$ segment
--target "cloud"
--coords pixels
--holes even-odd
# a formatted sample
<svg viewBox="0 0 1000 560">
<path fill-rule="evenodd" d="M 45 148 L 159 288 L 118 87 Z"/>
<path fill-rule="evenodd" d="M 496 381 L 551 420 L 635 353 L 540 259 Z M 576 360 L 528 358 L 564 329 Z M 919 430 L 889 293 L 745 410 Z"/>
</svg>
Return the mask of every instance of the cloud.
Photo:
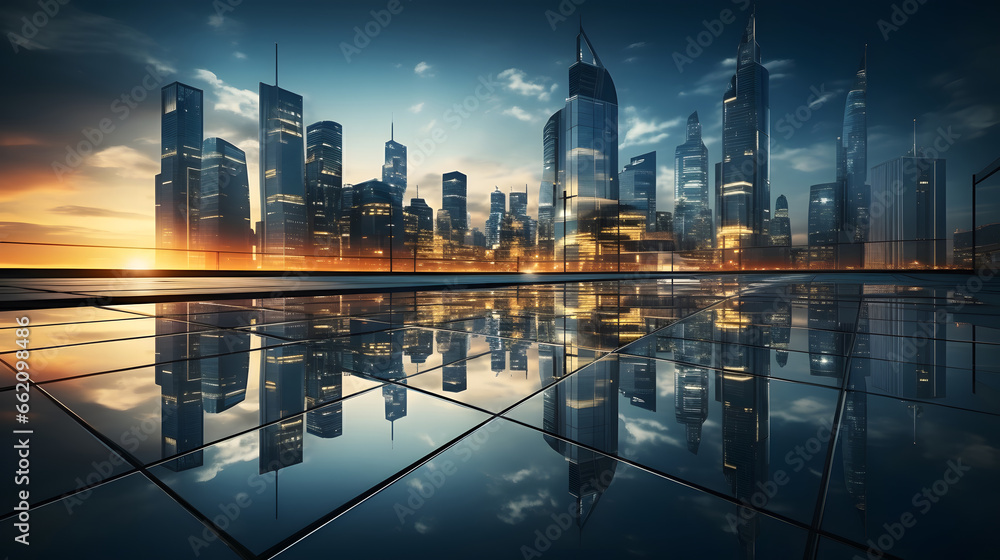
<svg viewBox="0 0 1000 560">
<path fill-rule="evenodd" d="M 248 56 L 244 53 L 239 51 L 235 51 L 233 54 L 234 57 L 238 59 L 246 59 L 247 57 Z"/>
<path fill-rule="evenodd" d="M 669 137 L 667 129 L 681 124 L 682 118 L 659 122 L 654 119 L 645 120 L 634 106 L 627 106 L 624 111 L 625 117 L 625 127 L 626 131 L 622 138 L 620 149 L 633 146 L 652 144 L 662 141 Z"/>
<path fill-rule="evenodd" d="M 791 168 L 803 172 L 811 172 L 824 170 L 832 167 L 834 158 L 832 142 L 827 141 L 800 148 L 779 148 L 770 154 L 771 160 L 790 163 Z"/>
<path fill-rule="evenodd" d="M 527 122 L 531 122 L 536 119 L 525 110 L 517 106 L 513 106 L 509 108 L 504 110 L 503 114 L 510 116 L 522 121 Z"/>
<path fill-rule="evenodd" d="M 646 45 L 646 42 L 637 42 L 631 44 L 626 47 L 626 49 L 635 49 L 643 47 Z"/>
<path fill-rule="evenodd" d="M 51 208 L 48 211 L 53 213 L 72 216 L 83 217 L 111 218 L 134 219 L 140 219 L 144 220 L 150 217 L 147 215 L 130 212 L 123 212 L 87 206 L 65 205 Z"/>
<path fill-rule="evenodd" d="M 90 167 L 112 169 L 121 177 L 137 179 L 149 179 L 159 172 L 159 163 L 138 151 L 128 146 L 112 146 L 96 153 L 86 160 L 86 166 Z"/>
<path fill-rule="evenodd" d="M 414 70 L 415 74 L 421 77 L 432 77 L 435 75 L 431 73 L 433 67 L 425 61 L 421 61 L 415 66 Z"/>
<path fill-rule="evenodd" d="M 237 88 L 227 84 L 214 73 L 205 69 L 196 69 L 195 74 L 196 78 L 207 83 L 211 86 L 213 94 L 217 100 L 214 106 L 215 110 L 231 112 L 256 121 L 258 117 L 258 93 L 250 90 Z"/>
<path fill-rule="evenodd" d="M 415 114 L 419 114 L 423 109 L 425 105 L 424 101 L 410 106 L 409 111 Z"/>
<path fill-rule="evenodd" d="M 553 93 L 558 89 L 558 84 L 546 85 L 552 80 L 548 78 L 544 77 L 539 78 L 534 81 L 527 79 L 527 74 L 522 70 L 515 68 L 509 68 L 498 74 L 497 78 L 506 82 L 504 88 L 520 95 L 537 98 L 540 101 L 548 101 Z"/>
<path fill-rule="evenodd" d="M 626 63 L 632 63 L 638 60 L 638 57 L 629 57 L 623 60 Z"/>
</svg>

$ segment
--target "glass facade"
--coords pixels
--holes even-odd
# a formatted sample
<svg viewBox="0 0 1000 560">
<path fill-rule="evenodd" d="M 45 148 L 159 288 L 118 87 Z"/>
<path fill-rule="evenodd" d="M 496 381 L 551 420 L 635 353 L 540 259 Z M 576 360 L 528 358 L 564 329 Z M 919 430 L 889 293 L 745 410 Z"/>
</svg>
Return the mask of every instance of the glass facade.
<svg viewBox="0 0 1000 560">
<path fill-rule="evenodd" d="M 620 200 L 623 207 L 627 206 L 646 216 L 646 231 L 653 232 L 657 230 L 656 215 L 656 151 L 633 157 L 620 174 Z"/>
<path fill-rule="evenodd" d="M 452 227 L 455 232 L 455 240 L 461 242 L 469 228 L 467 217 L 467 199 L 468 193 L 467 176 L 457 171 L 442 174 L 442 209 L 447 210 L 451 218 Z"/>
<path fill-rule="evenodd" d="M 776 199 L 775 210 L 775 214 L 771 226 L 771 237 L 772 245 L 780 247 L 787 247 L 791 246 L 791 232 L 789 212 L 787 199 L 785 195 L 781 195 Z"/>
<path fill-rule="evenodd" d="M 561 186 L 563 182 L 561 169 L 559 165 L 560 159 L 560 135 L 562 128 L 561 122 L 563 111 L 559 110 L 550 117 L 543 128 L 543 168 L 538 201 L 538 226 L 537 237 L 539 254 L 545 257 L 553 257 L 555 253 L 554 242 L 556 238 L 555 228 L 556 206 L 562 194 Z"/>
<path fill-rule="evenodd" d="M 867 182 L 867 118 L 866 114 L 867 72 L 865 55 L 856 74 L 852 89 L 848 92 L 844 110 L 843 131 L 838 148 L 838 180 L 845 180 L 845 193 L 846 201 L 844 205 L 843 222 L 844 242 L 863 242 L 868 240 L 868 226 L 871 189 Z"/>
<path fill-rule="evenodd" d="M 303 255 L 307 244 L 304 136 L 302 96 L 275 86 L 260 83 L 259 106 L 260 158 L 260 183 L 263 232 L 258 232 L 265 253 L 277 256 Z"/>
<path fill-rule="evenodd" d="M 404 225 L 403 208 L 395 203 L 392 185 L 381 181 L 373 180 L 353 185 L 353 205 L 350 222 L 351 253 L 355 255 L 390 258 L 395 251 L 397 257 L 404 255 Z"/>
<path fill-rule="evenodd" d="M 751 16 L 737 53 L 737 69 L 723 98 L 723 158 L 721 164 L 721 187 L 717 192 L 716 210 L 718 214 L 717 233 L 718 248 L 737 249 L 741 247 L 760 247 L 769 245 L 771 219 L 769 172 L 770 128 L 769 101 L 769 71 L 762 65 L 760 49 L 755 37 L 755 16 Z"/>
<path fill-rule="evenodd" d="M 341 214 L 343 162 L 343 137 L 341 124 L 330 121 L 321 121 L 308 126 L 306 141 L 306 164 L 305 162 L 308 230 L 314 254 L 321 255 L 330 255 L 339 253 L 339 232 L 338 225 Z"/>
<path fill-rule="evenodd" d="M 684 250 L 712 248 L 711 219 L 709 205 L 708 174 L 708 151 L 702 139 L 702 128 L 696 111 L 688 117 L 685 143 L 677 146 L 675 153 L 675 183 L 674 194 L 675 206 L 674 210 L 675 238 L 680 249 Z"/>
<path fill-rule="evenodd" d="M 203 130 L 203 91 L 175 82 L 162 88 L 161 93 L 161 171 L 155 178 L 155 213 L 156 247 L 163 249 L 196 249 L 199 205 Z M 171 260 L 170 255 L 163 255 L 166 259 Z"/>
<path fill-rule="evenodd" d="M 206 250 L 245 253 L 251 253 L 251 239 L 249 186 L 245 152 L 226 141 L 218 138 L 208 138 L 203 142 L 202 159 L 199 228 L 200 247 Z"/>
<path fill-rule="evenodd" d="M 384 164 L 382 168 L 382 182 L 388 184 L 392 187 L 392 196 L 395 203 L 399 208 L 402 208 L 403 199 L 407 186 L 407 150 L 406 146 L 394 141 L 394 125 L 392 129 L 391 139 L 385 143 L 385 157 Z"/>
</svg>

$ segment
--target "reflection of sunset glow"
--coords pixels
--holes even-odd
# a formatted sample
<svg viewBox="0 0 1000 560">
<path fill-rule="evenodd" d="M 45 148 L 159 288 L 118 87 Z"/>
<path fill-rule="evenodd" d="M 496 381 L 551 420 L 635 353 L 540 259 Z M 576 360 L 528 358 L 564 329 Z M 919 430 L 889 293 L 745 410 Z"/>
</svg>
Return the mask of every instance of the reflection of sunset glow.
<svg viewBox="0 0 1000 560">
<path fill-rule="evenodd" d="M 131 257 L 127 262 L 124 268 L 131 270 L 147 270 L 153 268 L 153 264 L 146 259 L 141 257 Z"/>
</svg>

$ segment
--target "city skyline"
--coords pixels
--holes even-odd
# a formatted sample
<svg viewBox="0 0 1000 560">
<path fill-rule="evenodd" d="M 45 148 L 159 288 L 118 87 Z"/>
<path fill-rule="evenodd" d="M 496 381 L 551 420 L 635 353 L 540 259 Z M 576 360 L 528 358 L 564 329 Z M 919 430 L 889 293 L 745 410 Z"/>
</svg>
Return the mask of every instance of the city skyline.
<svg viewBox="0 0 1000 560">
<path fill-rule="evenodd" d="M 719 16 L 706 8 L 671 22 L 677 33 L 654 36 L 638 25 L 626 44 L 612 7 L 586 4 L 551 25 L 542 10 L 528 12 L 520 3 L 512 10 L 527 22 L 540 19 L 527 36 L 532 49 L 556 60 L 542 64 L 520 49 L 489 63 L 496 71 L 475 74 L 467 56 L 431 56 L 449 41 L 433 41 L 412 65 L 399 62 L 379 68 L 393 42 L 390 31 L 408 33 L 429 14 L 409 5 L 349 64 L 335 47 L 324 58 L 345 78 L 371 75 L 412 88 L 384 93 L 393 98 L 379 111 L 356 111 L 354 106 L 374 103 L 308 82 L 300 42 L 274 36 L 281 45 L 282 86 L 304 96 L 303 123 L 331 120 L 344 124 L 344 185 L 379 176 L 380 146 L 384 141 L 384 125 L 395 119 L 395 139 L 410 148 L 409 184 L 424 186 L 422 196 L 433 208 L 440 208 L 441 173 L 456 169 L 468 175 L 470 229 L 485 222 L 484 193 L 527 183 L 532 194 L 542 178 L 538 164 L 543 120 L 566 93 L 561 76 L 570 60 L 566 46 L 576 30 L 575 19 L 592 14 L 613 18 L 608 24 L 586 26 L 621 91 L 620 162 L 652 150 L 668 153 L 684 138 L 683 116 L 700 110 L 711 163 L 719 159 L 721 134 L 716 100 L 732 67 L 726 68 L 747 14 L 740 3 L 719 3 L 718 10 L 729 9 L 735 22 L 721 25 L 720 35 L 677 72 L 675 52 L 687 57 L 684 38 L 705 30 L 698 16 L 710 24 Z M 922 72 L 908 72 L 900 82 L 898 71 L 886 71 L 900 57 L 893 55 L 935 17 L 925 5 L 884 42 L 877 26 L 843 26 L 858 41 L 835 40 L 841 47 L 794 54 L 796 43 L 781 24 L 802 13 L 765 4 L 757 5 L 758 37 L 764 37 L 764 63 L 776 76 L 771 99 L 773 148 L 771 201 L 785 193 L 792 211 L 793 244 L 804 244 L 807 225 L 798 216 L 808 208 L 808 187 L 835 177 L 834 139 L 840 134 L 847 88 L 844 78 L 857 67 L 858 55 L 868 41 L 869 99 L 869 168 L 904 154 L 913 117 L 918 119 L 918 145 L 947 147 L 949 183 L 959 185 L 991 159 L 981 145 L 995 137 L 996 105 L 986 100 L 961 72 L 981 57 L 976 51 L 931 75 L 932 57 Z M 8 215 L 7 226 L 17 240 L 64 241 L 69 227 L 77 239 L 103 244 L 153 245 L 152 231 L 136 222 L 152 213 L 135 199 L 151 200 L 152 193 L 137 194 L 138 169 L 145 169 L 157 147 L 136 140 L 154 135 L 158 122 L 142 115 L 159 112 L 149 100 L 137 104 L 132 115 L 111 131 L 90 156 L 58 180 L 50 166 L 69 143 L 42 141 L 17 127 L 23 119 L 11 118 L 4 134 L 5 163 L 17 152 L 39 153 L 11 164 L 20 180 L 3 188 L 12 209 L 33 208 L 24 193 L 49 189 L 68 191 L 63 205 L 35 209 L 33 227 L 14 227 L 21 220 Z M 231 13 L 204 15 L 203 23 L 216 43 L 225 35 L 232 48 L 222 66 L 219 52 L 167 56 L 155 48 L 158 27 L 133 14 L 120 13 L 124 26 L 147 38 L 141 61 L 115 50 L 95 54 L 92 58 L 124 57 L 144 71 L 147 65 L 156 73 L 146 84 L 160 80 L 154 90 L 175 79 L 205 90 L 205 137 L 221 137 L 247 152 L 253 215 L 259 215 L 256 180 L 259 157 L 244 131 L 255 123 L 242 116 L 255 103 L 245 95 L 253 85 L 239 73 L 270 82 L 274 64 L 273 42 L 241 41 L 249 28 L 267 29 L 250 6 L 240 6 Z M 36 48 L 22 47 L 13 62 L 44 55 L 54 62 L 73 57 L 60 50 L 68 30 L 55 19 L 35 37 Z M 443 115 L 453 95 L 432 95 L 445 86 L 448 92 L 461 91 L 456 74 L 466 77 L 468 93 L 478 106 L 455 131 Z M 948 189 L 948 234 L 968 226 L 969 198 L 959 189 Z M 673 164 L 662 156 L 657 171 L 657 208 L 673 211 Z M 635 79 L 639 63 L 663 69 L 661 75 L 672 80 L 662 101 L 650 101 L 651 91 L 663 89 L 662 79 Z M 926 92 L 902 103 L 893 99 L 903 85 Z M 420 130 L 435 121 L 448 138 L 440 143 Z M 813 115 L 797 128 L 787 117 L 803 107 Z M 77 108 L 67 123 L 95 121 Z M 75 228 L 65 225 L 67 215 L 90 218 Z M 481 101 L 475 97 L 477 84 L 495 91 Z M 483 40 L 483 47 L 509 39 L 494 33 Z M 109 25 L 117 19 L 106 17 L 87 20 L 93 25 Z M 364 81 L 352 81 L 349 89 L 368 94 Z M 80 18 L 82 9 L 66 9 L 59 17 Z M 538 198 L 529 196 L 529 215 L 536 216 Z M 819 68 L 827 75 L 824 80 L 806 79 Z M 497 133 L 490 143 L 483 136 L 492 126 Z M 692 9 L 672 6 L 679 17 Z M 434 144 L 429 151 L 419 148 L 424 140 Z M 108 203 L 93 207 L 95 195 Z M 873 12 L 873 21 L 891 16 Z M 358 19 L 359 29 L 372 17 Z M 438 14 L 440 5 L 425 9 Z M 374 3 L 367 10 L 385 9 Z"/>
</svg>

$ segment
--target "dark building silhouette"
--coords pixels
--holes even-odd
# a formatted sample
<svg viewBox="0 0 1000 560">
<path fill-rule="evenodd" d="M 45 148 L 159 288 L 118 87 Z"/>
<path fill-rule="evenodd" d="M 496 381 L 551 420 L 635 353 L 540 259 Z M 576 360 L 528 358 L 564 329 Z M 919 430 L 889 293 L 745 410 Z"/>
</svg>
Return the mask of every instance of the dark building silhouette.
<svg viewBox="0 0 1000 560">
<path fill-rule="evenodd" d="M 203 142 L 202 157 L 202 168 L 200 177 L 199 232 L 200 247 L 206 250 L 240 253 L 251 253 L 250 202 L 248 176 L 245 153 L 227 141 L 217 138 L 208 138 Z"/>
<path fill-rule="evenodd" d="M 203 91 L 178 82 L 174 82 L 161 88 L 161 171 L 155 178 L 155 215 L 156 249 L 196 249 L 199 223 L 199 206 L 203 140 Z M 167 264 L 177 260 L 176 254 L 166 253 L 157 257 Z"/>
<path fill-rule="evenodd" d="M 304 254 L 308 235 L 306 219 L 305 164 L 303 109 L 302 96 L 275 86 L 259 83 L 260 194 L 263 232 L 258 232 L 262 241 L 263 251 L 277 257 Z"/>
<path fill-rule="evenodd" d="M 161 415 L 161 457 L 165 458 L 185 454 L 164 464 L 171 471 L 180 471 L 203 466 L 203 451 L 185 453 L 202 446 L 204 442 L 204 413 L 202 395 L 201 363 L 197 359 L 201 354 L 200 345 L 200 334 L 187 332 L 188 326 L 183 322 L 157 318 L 155 322 L 156 337 L 155 346 L 157 364 L 154 368 L 155 382 L 161 389 L 160 407 Z M 191 304 L 185 303 L 156 304 L 157 315 L 181 314 L 186 315 Z"/>
<path fill-rule="evenodd" d="M 468 210 L 467 205 L 468 191 L 467 176 L 457 171 L 442 174 L 442 204 L 441 209 L 448 211 L 451 221 L 454 242 L 461 243 L 465 235 L 470 229 L 467 219 Z"/>
<path fill-rule="evenodd" d="M 392 251 L 398 251 L 397 257 L 404 255 L 404 222 L 402 205 L 397 204 L 393 196 L 393 186 L 376 179 L 353 185 L 353 204 L 350 223 L 350 250 L 353 255 L 389 258 Z"/>
</svg>

